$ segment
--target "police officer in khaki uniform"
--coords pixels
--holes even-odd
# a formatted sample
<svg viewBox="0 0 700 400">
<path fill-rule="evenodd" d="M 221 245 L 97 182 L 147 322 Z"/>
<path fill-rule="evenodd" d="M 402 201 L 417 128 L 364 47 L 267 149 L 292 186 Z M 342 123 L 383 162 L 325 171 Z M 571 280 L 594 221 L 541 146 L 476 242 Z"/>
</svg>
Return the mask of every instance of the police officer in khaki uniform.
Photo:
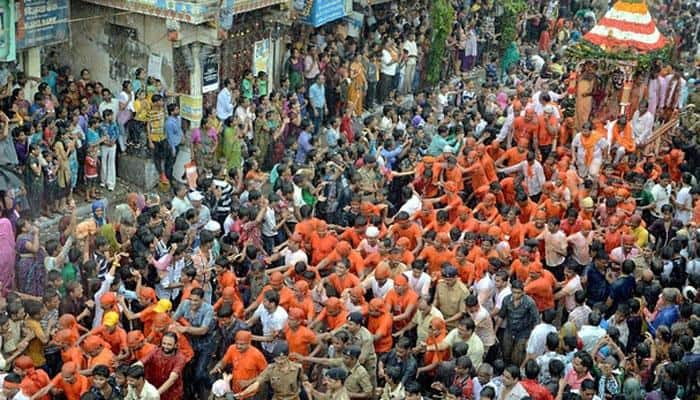
<svg viewBox="0 0 700 400">
<path fill-rule="evenodd" d="M 377 357 L 374 346 L 374 338 L 367 328 L 362 325 L 364 318 L 360 312 L 353 312 L 348 315 L 346 327 L 351 336 L 349 344 L 359 347 L 361 351 L 357 361 L 364 367 L 369 375 L 373 387 L 377 387 Z"/>
<path fill-rule="evenodd" d="M 434 306 L 443 314 L 448 330 L 454 329 L 457 325 L 457 323 L 466 312 L 465 301 L 470 292 L 465 285 L 457 279 L 458 270 L 450 264 L 446 263 L 442 268 L 442 277 L 437 284 L 434 302 Z"/>
<path fill-rule="evenodd" d="M 269 384 L 272 394 L 272 400 L 300 400 L 300 393 L 302 390 L 302 380 L 303 370 L 301 364 L 290 361 L 288 357 L 289 353 L 287 342 L 281 341 L 275 344 L 272 353 L 274 360 L 256 379 L 253 383 L 244 390 L 234 395 L 237 398 L 249 396 L 257 392 L 257 390 L 265 384 Z"/>
<path fill-rule="evenodd" d="M 312 399 L 329 400 L 350 400 L 349 394 L 344 385 L 348 377 L 348 373 L 345 369 L 338 367 L 334 367 L 326 372 L 324 378 L 324 383 L 328 390 L 327 392 L 323 393 L 318 391 L 314 388 L 312 383 L 308 381 L 304 382 L 304 387 L 306 391 Z"/>
</svg>

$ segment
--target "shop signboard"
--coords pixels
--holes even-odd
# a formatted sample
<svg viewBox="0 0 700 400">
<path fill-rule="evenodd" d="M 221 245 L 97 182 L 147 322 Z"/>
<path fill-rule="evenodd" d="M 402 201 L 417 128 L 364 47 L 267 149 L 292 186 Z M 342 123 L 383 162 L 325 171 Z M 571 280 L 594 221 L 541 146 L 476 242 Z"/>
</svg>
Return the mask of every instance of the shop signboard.
<svg viewBox="0 0 700 400">
<path fill-rule="evenodd" d="M 203 100 L 201 96 L 196 96 L 180 95 L 180 114 L 182 118 L 191 122 L 195 122 L 200 123 L 203 117 Z"/>
<path fill-rule="evenodd" d="M 318 27 L 344 17 L 346 14 L 346 4 L 345 0 L 305 0 L 314 2 L 309 13 L 304 19 L 305 22 L 316 27 Z"/>
<path fill-rule="evenodd" d="M 17 49 L 24 49 L 60 43 L 68 40 L 70 29 L 69 19 L 70 15 L 69 10 L 69 0 L 25 0 L 17 2 L 16 45 Z"/>
</svg>

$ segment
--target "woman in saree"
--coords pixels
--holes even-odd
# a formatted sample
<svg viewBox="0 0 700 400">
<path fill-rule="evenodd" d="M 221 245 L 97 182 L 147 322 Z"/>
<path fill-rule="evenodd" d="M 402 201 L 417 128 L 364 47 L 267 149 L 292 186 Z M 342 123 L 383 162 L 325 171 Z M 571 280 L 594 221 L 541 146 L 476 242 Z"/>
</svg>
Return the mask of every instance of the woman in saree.
<svg viewBox="0 0 700 400">
<path fill-rule="evenodd" d="M 520 58 L 517 44 L 515 41 L 511 41 L 510 45 L 508 47 L 505 52 L 500 64 L 500 69 L 499 76 L 501 81 L 505 80 L 511 67 L 517 64 Z"/>
<path fill-rule="evenodd" d="M 364 97 L 367 86 L 367 82 L 364 69 L 362 62 L 362 58 L 361 54 L 357 54 L 350 66 L 350 83 L 348 89 L 348 106 L 353 108 L 355 112 L 355 115 L 362 115 L 364 103 Z"/>
<path fill-rule="evenodd" d="M 580 78 L 578 79 L 576 87 L 576 129 L 581 130 L 583 124 L 589 120 L 591 114 L 593 103 L 593 94 L 595 83 L 595 76 L 592 71 L 592 66 L 589 62 L 583 65 L 583 72 Z"/>
<path fill-rule="evenodd" d="M 242 149 L 241 138 L 239 134 L 239 130 L 235 125 L 235 117 L 231 116 L 224 121 L 220 145 L 220 154 L 226 161 L 226 169 L 235 168 L 240 168 L 242 164 Z"/>
<path fill-rule="evenodd" d="M 12 201 L 5 191 L 0 191 L 0 295 L 4 297 L 8 291 L 14 289 L 15 279 L 15 267 L 16 257 L 15 244 L 15 236 L 13 223 L 11 219 L 14 212 Z"/>
<path fill-rule="evenodd" d="M 36 296 L 42 296 L 44 292 L 46 276 L 46 270 L 44 266 L 45 253 L 39 241 L 39 228 L 31 224 L 29 220 L 21 219 L 17 225 L 18 233 L 16 241 L 16 248 L 19 258 L 16 271 L 17 275 L 17 287 L 20 292 Z"/>
<path fill-rule="evenodd" d="M 197 128 L 192 131 L 192 141 L 195 151 L 195 160 L 196 164 L 207 169 L 211 169 L 215 160 L 214 156 L 218 143 L 221 124 L 216 117 L 216 114 L 213 110 L 209 109 L 205 117 L 201 128 Z"/>
</svg>

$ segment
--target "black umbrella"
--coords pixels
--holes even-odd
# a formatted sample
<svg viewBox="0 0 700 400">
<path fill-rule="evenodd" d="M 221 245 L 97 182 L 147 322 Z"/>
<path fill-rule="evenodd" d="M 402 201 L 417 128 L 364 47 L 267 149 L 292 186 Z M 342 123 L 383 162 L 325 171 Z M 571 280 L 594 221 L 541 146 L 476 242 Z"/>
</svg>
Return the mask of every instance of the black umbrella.
<svg viewBox="0 0 700 400">
<path fill-rule="evenodd" d="M 20 189 L 24 187 L 23 181 L 19 175 L 14 171 L 4 166 L 0 166 L 0 190 Z"/>
</svg>

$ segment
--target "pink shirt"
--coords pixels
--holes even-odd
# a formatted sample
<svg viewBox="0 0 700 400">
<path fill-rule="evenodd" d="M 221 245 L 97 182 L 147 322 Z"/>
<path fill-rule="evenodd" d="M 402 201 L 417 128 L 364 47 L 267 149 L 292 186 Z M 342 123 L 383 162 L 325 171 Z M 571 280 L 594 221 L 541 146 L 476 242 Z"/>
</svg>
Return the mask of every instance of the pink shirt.
<svg viewBox="0 0 700 400">
<path fill-rule="evenodd" d="M 574 369 L 572 367 L 566 374 L 564 378 L 565 382 L 573 389 L 577 390 L 581 388 L 581 384 L 585 379 L 589 379 L 593 380 L 592 376 L 591 376 L 590 372 L 584 376 L 580 378 L 578 376 Z"/>
</svg>

